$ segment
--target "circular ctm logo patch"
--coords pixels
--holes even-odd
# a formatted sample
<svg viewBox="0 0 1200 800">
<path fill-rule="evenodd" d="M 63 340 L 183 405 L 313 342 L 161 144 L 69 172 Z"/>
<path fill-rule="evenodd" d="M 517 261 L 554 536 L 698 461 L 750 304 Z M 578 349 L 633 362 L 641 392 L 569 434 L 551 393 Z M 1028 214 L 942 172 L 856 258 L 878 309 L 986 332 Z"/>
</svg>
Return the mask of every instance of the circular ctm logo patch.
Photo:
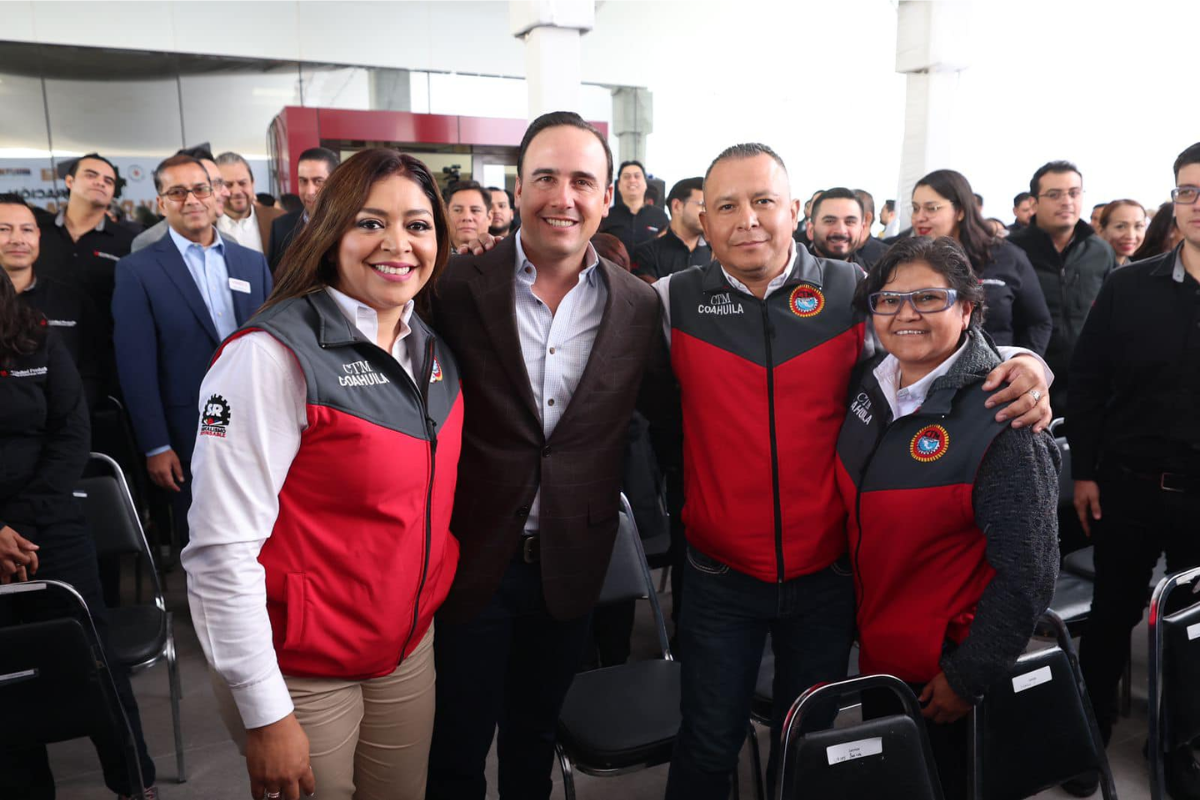
<svg viewBox="0 0 1200 800">
<path fill-rule="evenodd" d="M 940 425 L 929 425 L 916 433 L 910 444 L 910 453 L 913 458 L 921 462 L 927 463 L 937 460 L 947 452 L 950 439 L 948 431 Z"/>
<path fill-rule="evenodd" d="M 821 312 L 825 304 L 825 299 L 822 292 L 814 286 L 806 284 L 801 284 L 792 291 L 789 300 L 789 306 L 793 313 L 804 318 L 815 316 Z"/>
</svg>

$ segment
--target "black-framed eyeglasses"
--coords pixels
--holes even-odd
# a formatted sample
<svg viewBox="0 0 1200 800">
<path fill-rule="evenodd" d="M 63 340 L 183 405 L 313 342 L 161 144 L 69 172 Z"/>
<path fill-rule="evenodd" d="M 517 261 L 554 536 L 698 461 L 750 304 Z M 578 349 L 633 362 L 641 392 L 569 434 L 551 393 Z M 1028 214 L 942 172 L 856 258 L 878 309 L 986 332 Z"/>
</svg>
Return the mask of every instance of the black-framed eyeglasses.
<svg viewBox="0 0 1200 800">
<path fill-rule="evenodd" d="M 878 292 L 868 295 L 868 303 L 871 313 L 888 316 L 898 314 L 906 301 L 919 314 L 944 312 L 957 302 L 957 291 L 949 288 L 927 288 L 908 292 Z"/>
<path fill-rule="evenodd" d="M 185 202 L 188 195 L 192 194 L 198 199 L 202 200 L 212 196 L 214 190 L 212 184 L 202 184 L 190 188 L 182 187 L 174 187 L 164 192 L 159 196 L 167 197 L 174 202 L 179 203 Z"/>
<path fill-rule="evenodd" d="M 1192 186 L 1179 186 L 1171 190 L 1171 198 L 1174 203 L 1184 205 L 1190 205 L 1195 203 L 1200 196 L 1200 187 Z"/>
<path fill-rule="evenodd" d="M 1055 202 L 1061 200 L 1065 196 L 1074 199 L 1078 199 L 1083 193 L 1082 187 L 1074 187 L 1068 190 L 1052 189 L 1037 196 Z"/>
</svg>

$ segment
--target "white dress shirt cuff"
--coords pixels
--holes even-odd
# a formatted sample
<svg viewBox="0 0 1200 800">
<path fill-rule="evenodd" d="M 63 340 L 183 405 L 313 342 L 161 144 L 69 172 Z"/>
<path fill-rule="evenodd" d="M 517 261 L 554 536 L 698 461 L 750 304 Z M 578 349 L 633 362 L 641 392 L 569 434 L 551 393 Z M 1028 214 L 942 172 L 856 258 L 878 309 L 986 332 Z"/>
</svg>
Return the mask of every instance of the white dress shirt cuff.
<svg viewBox="0 0 1200 800">
<path fill-rule="evenodd" d="M 247 730 L 262 727 L 281 720 L 295 709 L 281 671 L 276 669 L 270 675 L 260 682 L 236 688 L 230 687 L 231 694 L 236 704 L 244 726 Z"/>
</svg>

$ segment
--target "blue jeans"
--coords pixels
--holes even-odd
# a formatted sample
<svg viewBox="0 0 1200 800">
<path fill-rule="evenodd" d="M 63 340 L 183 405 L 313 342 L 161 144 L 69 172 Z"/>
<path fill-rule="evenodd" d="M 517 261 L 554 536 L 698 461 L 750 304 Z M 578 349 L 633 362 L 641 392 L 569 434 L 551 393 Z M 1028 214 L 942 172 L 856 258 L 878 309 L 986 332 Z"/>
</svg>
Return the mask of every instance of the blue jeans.
<svg viewBox="0 0 1200 800">
<path fill-rule="evenodd" d="M 670 768 L 666 798 L 724 800 L 729 796 L 731 778 L 746 736 L 753 694 L 768 632 L 772 638 L 775 662 L 771 765 L 776 761 L 775 747 L 785 714 L 793 701 L 810 685 L 845 678 L 854 631 L 855 599 L 850 569 L 844 562 L 781 584 L 762 581 L 738 572 L 688 546 L 683 581 L 688 599 L 680 621 L 680 657 L 682 664 L 682 722 Z"/>
</svg>

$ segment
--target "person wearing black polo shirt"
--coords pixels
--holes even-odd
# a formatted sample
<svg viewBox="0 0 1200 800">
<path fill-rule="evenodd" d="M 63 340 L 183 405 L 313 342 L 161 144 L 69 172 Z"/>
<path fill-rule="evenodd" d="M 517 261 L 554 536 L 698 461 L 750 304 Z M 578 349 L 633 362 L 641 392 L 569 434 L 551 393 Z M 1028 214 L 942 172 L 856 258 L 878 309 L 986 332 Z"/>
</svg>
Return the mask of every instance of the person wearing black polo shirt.
<svg viewBox="0 0 1200 800">
<path fill-rule="evenodd" d="M 1080 334 L 1070 366 L 1071 393 L 1068 414 L 1076 510 L 1084 530 L 1091 535 L 1095 556 L 1095 589 L 1090 621 L 1080 643 L 1081 667 L 1104 741 L 1108 743 L 1117 714 L 1117 686 L 1129 656 L 1131 629 L 1141 621 L 1153 567 L 1165 550 L 1168 573 L 1200 565 L 1200 538 L 1195 534 L 1200 511 L 1200 202 L 1200 142 L 1184 150 L 1175 162 L 1174 216 L 1184 239 L 1174 251 L 1117 269 L 1104 284 Z M 1200 769 L 1187 746 L 1167 757 L 1167 788 L 1173 799 L 1200 798 Z M 1064 787 L 1081 797 L 1095 791 L 1096 782 L 1080 781 Z"/>
<path fill-rule="evenodd" d="M 671 216 L 667 233 L 642 244 L 631 255 L 634 274 L 651 283 L 665 276 L 695 265 L 706 265 L 711 259 L 711 249 L 703 239 L 699 215 L 703 208 L 703 179 L 698 177 L 681 180 L 674 185 L 666 200 Z"/>
<path fill-rule="evenodd" d="M 656 237 L 669 226 L 669 221 L 665 212 L 660 208 L 646 203 L 646 172 L 639 161 L 626 161 L 621 164 L 618 171 L 614 203 L 603 222 L 599 232 L 613 234 L 619 238 L 631 254 L 639 245 Z"/>
<path fill-rule="evenodd" d="M 134 233 L 108 220 L 105 212 L 122 182 L 114 164 L 95 152 L 82 157 L 71 165 L 65 180 L 69 195 L 68 204 L 53 220 L 41 226 L 40 256 L 35 264 L 36 275 L 62 281 L 80 289 L 102 313 L 107 324 L 112 324 L 109 315 L 117 260 L 130 253 Z"/>
<path fill-rule="evenodd" d="M 81 375 L 88 407 L 94 409 L 104 393 L 104 360 L 110 335 L 93 304 L 76 287 L 34 274 L 33 264 L 39 257 L 40 232 L 34 214 L 18 194 L 0 194 L 0 266 L 14 285 L 20 300 L 44 316 L 47 326 L 55 329 Z"/>
</svg>

